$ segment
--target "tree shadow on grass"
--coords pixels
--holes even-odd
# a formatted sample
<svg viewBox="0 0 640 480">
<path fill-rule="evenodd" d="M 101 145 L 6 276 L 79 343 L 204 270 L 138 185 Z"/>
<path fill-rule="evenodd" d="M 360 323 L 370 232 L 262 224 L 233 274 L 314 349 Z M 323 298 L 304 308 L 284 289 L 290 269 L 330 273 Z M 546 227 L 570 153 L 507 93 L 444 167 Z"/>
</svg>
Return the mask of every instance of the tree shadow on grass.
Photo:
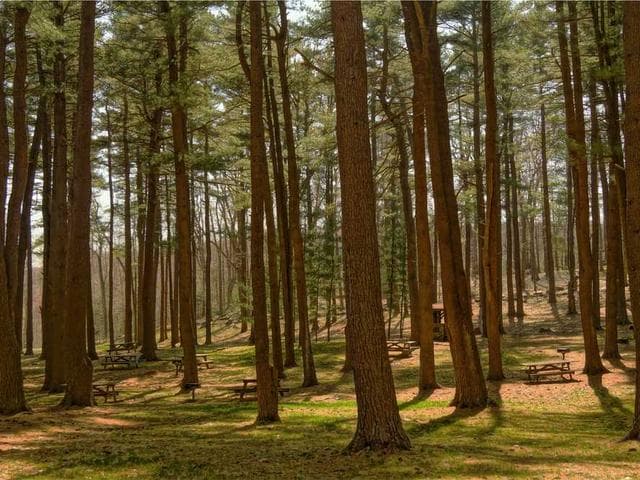
<svg viewBox="0 0 640 480">
<path fill-rule="evenodd" d="M 632 418 L 632 411 L 624 405 L 622 401 L 617 397 L 611 394 L 608 389 L 602 384 L 602 375 L 590 375 L 588 378 L 588 383 L 591 388 L 598 399 L 602 410 L 607 414 L 608 420 L 620 425 L 620 426 L 626 426 L 628 419 Z"/>
</svg>

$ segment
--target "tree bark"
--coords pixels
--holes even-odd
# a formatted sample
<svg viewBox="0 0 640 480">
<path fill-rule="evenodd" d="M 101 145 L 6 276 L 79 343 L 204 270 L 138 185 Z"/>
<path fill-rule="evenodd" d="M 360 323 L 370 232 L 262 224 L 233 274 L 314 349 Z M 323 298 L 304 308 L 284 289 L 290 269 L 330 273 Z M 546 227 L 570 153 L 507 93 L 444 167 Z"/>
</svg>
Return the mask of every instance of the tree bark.
<svg viewBox="0 0 640 480">
<path fill-rule="evenodd" d="M 624 62 L 626 74 L 626 82 L 627 90 L 624 126 L 627 182 L 629 186 L 626 199 L 626 206 L 627 234 L 625 243 L 629 269 L 629 287 L 631 299 L 632 316 L 634 323 L 634 334 L 636 346 L 640 345 L 640 79 L 638 75 L 640 71 L 640 4 L 635 2 L 623 2 Z M 634 414 L 632 426 L 625 439 L 640 440 L 640 373 L 640 348 L 636 348 L 635 360 L 636 368 Z"/>
<path fill-rule="evenodd" d="M 257 385 L 258 409 L 256 423 L 261 424 L 279 421 L 278 406 L 277 373 L 270 363 L 269 354 L 269 343 L 264 256 L 264 228 L 265 210 L 270 204 L 268 197 L 269 193 L 268 176 L 263 118 L 263 105 L 264 95 L 262 86 L 264 74 L 264 68 L 262 52 L 262 7 L 260 2 L 251 2 L 249 6 L 250 17 L 251 47 L 250 87 L 251 93 L 250 111 L 251 129 L 250 155 L 251 159 L 251 270 L 253 319 L 255 331 L 255 358 Z"/>
<path fill-rule="evenodd" d="M 89 406 L 93 404 L 93 394 L 92 383 L 93 367 L 86 350 L 86 330 L 85 326 L 88 288 L 78 288 L 79 285 L 87 285 L 90 281 L 90 218 L 91 196 L 91 144 L 94 72 L 94 42 L 96 1 L 82 2 L 80 18 L 80 36 L 78 52 L 78 93 L 74 135 L 72 184 L 70 194 L 70 200 L 65 288 L 66 292 L 65 305 L 65 352 L 67 389 L 61 404 L 66 407 L 75 406 Z"/>
<path fill-rule="evenodd" d="M 334 37 L 335 59 L 336 127 L 342 203 L 342 227 L 344 270 L 347 298 L 347 346 L 353 367 L 358 416 L 356 432 L 347 450 L 358 451 L 366 448 L 377 449 L 410 449 L 410 442 L 402 427 L 396 399 L 392 374 L 387 355 L 381 299 L 380 271 L 375 210 L 375 193 L 367 111 L 367 83 L 365 46 L 361 5 L 357 2 L 332 2 L 331 17 Z"/>
<path fill-rule="evenodd" d="M 427 120 L 428 148 L 430 160 L 436 215 L 436 228 L 440 258 L 443 297 L 449 331 L 451 350 L 456 380 L 456 391 L 452 404 L 460 408 L 470 408 L 487 405 L 487 391 L 483 376 L 479 355 L 473 331 L 468 288 L 464 270 L 457 202 L 454 189 L 445 83 L 440 57 L 440 48 L 437 36 L 436 2 L 429 1 L 414 5 L 422 37 L 423 48 L 426 52 L 428 77 L 425 99 L 425 112 Z"/>
<path fill-rule="evenodd" d="M 545 105 L 543 102 L 540 107 L 541 129 L 541 169 L 543 188 L 543 209 L 544 241 L 545 273 L 546 274 L 548 286 L 548 302 L 553 306 L 556 302 L 555 270 L 553 259 L 552 231 L 550 201 L 549 196 L 548 165 L 547 154 L 546 131 L 546 112 Z"/>
<path fill-rule="evenodd" d="M 592 284 L 593 280 L 589 232 L 589 205 L 587 169 L 585 151 L 584 118 L 582 103 L 581 69 L 579 55 L 577 33 L 577 21 L 574 3 L 569 4 L 571 36 L 570 34 L 571 64 L 569 60 L 564 15 L 564 2 L 556 1 L 561 68 L 568 139 L 568 147 L 571 165 L 571 174 L 574 180 L 576 199 L 576 231 L 578 243 L 580 284 L 579 288 L 580 312 L 585 350 L 585 360 L 584 373 L 591 375 L 605 372 L 599 354 L 596 333 L 593 324 Z M 573 75 L 573 85 L 571 80 Z"/>
<path fill-rule="evenodd" d="M 188 152 L 188 146 L 186 140 L 187 119 L 185 110 L 180 98 L 179 89 L 179 78 L 178 63 L 186 62 L 186 52 L 181 49 L 179 58 L 176 44 L 175 23 L 171 17 L 176 14 L 179 23 L 183 24 L 186 20 L 185 13 L 179 10 L 184 7 L 179 6 L 176 13 L 172 12 L 169 1 L 159 1 L 159 9 L 165 20 L 165 29 L 169 66 L 169 79 L 171 98 L 171 111 L 176 187 L 176 224 L 178 248 L 176 267 L 178 271 L 179 322 L 181 343 L 183 351 L 183 363 L 184 373 L 181 385 L 199 383 L 196 359 L 196 342 L 193 322 L 192 293 L 191 247 L 190 234 L 190 200 L 188 175 L 186 169 L 186 156 Z"/>
</svg>

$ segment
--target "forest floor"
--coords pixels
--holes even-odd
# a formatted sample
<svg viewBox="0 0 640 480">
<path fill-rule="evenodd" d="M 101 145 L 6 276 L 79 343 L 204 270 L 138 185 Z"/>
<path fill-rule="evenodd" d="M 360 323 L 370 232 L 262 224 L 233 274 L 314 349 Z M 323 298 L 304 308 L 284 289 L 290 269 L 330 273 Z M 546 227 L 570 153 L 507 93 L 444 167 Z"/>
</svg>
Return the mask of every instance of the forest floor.
<svg viewBox="0 0 640 480">
<path fill-rule="evenodd" d="M 605 363 L 612 372 L 596 379 L 578 373 L 575 382 L 528 385 L 522 371 L 522 363 L 560 358 L 555 349 L 563 345 L 572 349 L 567 357 L 579 372 L 583 363 L 579 318 L 565 316 L 562 303 L 554 311 L 541 299 L 529 299 L 523 324 L 507 325 L 502 347 L 507 380 L 488 384 L 493 406 L 480 410 L 456 412 L 448 405 L 454 394 L 450 354 L 447 343 L 436 344 L 437 376 L 442 387 L 426 398 L 416 398 L 417 351 L 411 358 L 392 360 L 401 416 L 414 447 L 409 451 L 385 455 L 368 452 L 352 455 L 342 453 L 356 426 L 356 409 L 351 375 L 341 374 L 345 339 L 337 335 L 329 344 L 322 338 L 313 345 L 320 386 L 301 389 L 301 368 L 289 369 L 284 384 L 292 390 L 280 404 L 281 423 L 268 426 L 254 426 L 256 402 L 239 402 L 230 389 L 246 377 L 254 377 L 253 349 L 234 326 L 216 330 L 215 346 L 198 348 L 201 353 L 209 353 L 216 366 L 200 372 L 201 387 L 193 403 L 188 395 L 180 395 L 174 367 L 167 361 L 145 363 L 140 369 L 104 371 L 96 362 L 95 380 L 116 380 L 121 394 L 118 402 L 105 404 L 101 398 L 94 408 L 63 410 L 54 408 L 62 396 L 38 393 L 43 377 L 43 362 L 34 357 L 24 359 L 25 385 L 32 412 L 0 420 L 0 479 L 34 478 L 51 479 L 80 479 L 321 478 L 523 478 L 640 479 L 640 443 L 621 441 L 632 419 L 633 344 L 621 346 L 622 362 Z M 180 353 L 162 344 L 159 354 L 165 361 Z M 486 341 L 479 340 L 486 366 Z M 633 337 L 625 327 L 620 327 L 620 336 Z"/>
</svg>

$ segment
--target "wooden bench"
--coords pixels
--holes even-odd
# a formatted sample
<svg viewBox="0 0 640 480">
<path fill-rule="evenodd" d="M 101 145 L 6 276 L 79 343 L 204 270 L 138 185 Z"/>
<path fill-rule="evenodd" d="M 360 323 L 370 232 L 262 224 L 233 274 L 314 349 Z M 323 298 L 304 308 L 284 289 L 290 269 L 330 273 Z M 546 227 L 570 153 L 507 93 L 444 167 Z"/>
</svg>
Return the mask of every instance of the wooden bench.
<svg viewBox="0 0 640 480">
<path fill-rule="evenodd" d="M 239 394 L 239 399 L 242 400 L 244 399 L 246 394 L 251 393 L 257 393 L 257 379 L 243 379 L 243 387 L 234 387 L 233 390 L 236 394 Z M 284 394 L 289 392 L 291 389 L 284 387 L 280 386 L 280 380 L 278 380 L 278 392 L 281 397 L 284 397 Z"/>
<path fill-rule="evenodd" d="M 127 353 L 123 354 L 121 353 L 115 354 L 114 352 L 103 357 L 102 362 L 103 367 L 105 370 L 108 366 L 110 367 L 114 367 L 118 365 L 126 365 L 128 369 L 135 365 L 135 369 L 139 367 L 140 360 L 142 359 L 142 355 L 139 353 L 135 353 L 131 354 Z"/>
<path fill-rule="evenodd" d="M 549 377 L 557 376 L 566 381 L 572 381 L 575 370 L 571 369 L 570 361 L 562 360 L 564 361 L 554 362 L 530 364 L 526 365 L 525 372 L 527 375 L 530 383 L 539 383 L 541 379 Z"/>
<path fill-rule="evenodd" d="M 418 348 L 418 344 L 416 341 L 406 340 L 387 340 L 387 348 L 389 353 L 394 352 L 398 352 L 400 353 L 399 357 L 409 357 L 412 355 L 412 351 Z"/>
<path fill-rule="evenodd" d="M 206 355 L 197 355 L 196 358 L 197 365 L 200 370 L 205 366 L 208 370 L 213 366 L 214 362 L 206 359 Z M 174 365 L 175 369 L 175 376 L 177 377 L 182 370 L 183 372 L 184 364 L 184 357 L 180 358 L 174 358 L 169 361 Z"/>
<path fill-rule="evenodd" d="M 105 397 L 105 402 L 106 404 L 111 397 L 114 404 L 117 400 L 119 392 L 115 390 L 116 383 L 111 382 L 107 382 L 103 383 L 95 383 L 92 385 L 94 397 Z"/>
</svg>

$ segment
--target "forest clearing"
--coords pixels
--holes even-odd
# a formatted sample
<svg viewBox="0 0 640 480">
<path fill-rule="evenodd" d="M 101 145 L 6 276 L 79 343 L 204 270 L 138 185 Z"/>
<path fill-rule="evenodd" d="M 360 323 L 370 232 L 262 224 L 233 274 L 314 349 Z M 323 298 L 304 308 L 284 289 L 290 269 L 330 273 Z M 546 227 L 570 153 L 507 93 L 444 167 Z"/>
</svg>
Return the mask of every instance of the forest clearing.
<svg viewBox="0 0 640 480">
<path fill-rule="evenodd" d="M 640 452 L 637 445 L 619 441 L 627 429 L 633 403 L 633 347 L 621 345 L 622 360 L 606 364 L 611 372 L 594 382 L 585 375 L 576 375 L 576 382 L 529 385 L 520 365 L 559 357 L 556 348 L 566 346 L 573 350 L 566 355 L 580 366 L 580 328 L 576 317 L 558 316 L 542 301 L 527 303 L 527 317 L 521 326 L 508 327 L 504 348 L 506 381 L 488 384 L 491 405 L 483 410 L 457 412 L 449 404 L 453 395 L 453 373 L 447 342 L 436 342 L 435 351 L 441 387 L 427 397 L 418 395 L 414 380 L 419 355 L 391 361 L 402 420 L 413 444 L 412 450 L 391 455 L 368 453 L 347 456 L 342 451 L 355 426 L 355 398 L 350 377 L 341 371 L 345 339 L 340 335 L 329 343 L 321 340 L 313 346 L 321 385 L 307 389 L 298 387 L 302 379 L 299 367 L 288 371 L 283 383 L 294 388 L 280 403 L 281 424 L 254 426 L 255 403 L 239 401 L 229 388 L 254 372 L 253 351 L 237 328 L 229 327 L 214 331 L 220 343 L 198 350 L 211 354 L 215 367 L 200 371 L 201 387 L 194 402 L 181 394 L 169 360 L 175 352 L 165 345 L 159 345 L 160 361 L 146 363 L 138 370 L 104 371 L 96 365 L 96 380 L 114 379 L 121 394 L 116 404 L 100 400 L 93 409 L 64 411 L 50 408 L 60 397 L 37 393 L 42 379 L 42 362 L 31 359 L 24 361 L 26 395 L 34 413 L 0 420 L 1 432 L 0 455 L 4 469 L 0 479 L 44 478 L 140 478 L 292 478 L 586 478 L 639 478 Z"/>
<path fill-rule="evenodd" d="M 26 478 L 640 478 L 640 1 L 455 0 L 425 1 L 224 0 L 220 1 L 10 0 L 0 3 L 0 480 Z"/>
</svg>

